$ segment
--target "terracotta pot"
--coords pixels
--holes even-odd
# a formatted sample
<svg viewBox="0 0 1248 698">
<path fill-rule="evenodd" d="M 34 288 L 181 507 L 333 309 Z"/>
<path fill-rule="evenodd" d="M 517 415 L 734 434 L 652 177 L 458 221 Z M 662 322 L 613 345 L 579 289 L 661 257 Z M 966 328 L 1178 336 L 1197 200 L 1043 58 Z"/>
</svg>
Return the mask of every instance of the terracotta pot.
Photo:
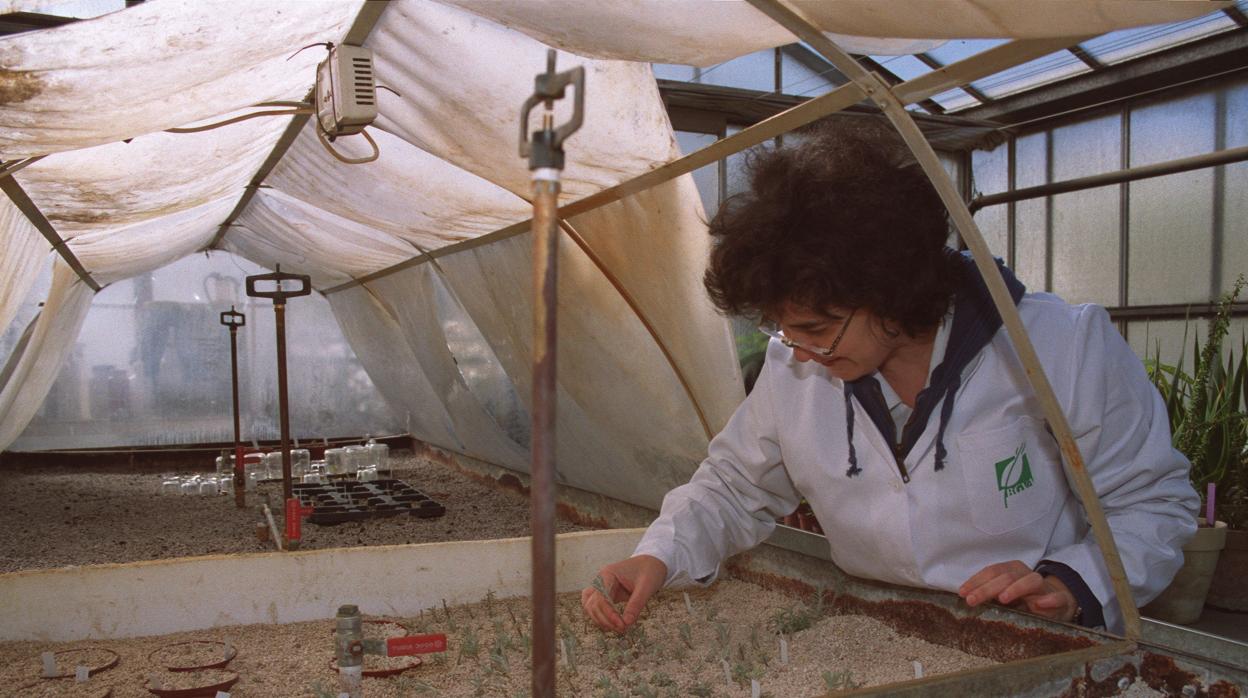
<svg viewBox="0 0 1248 698">
<path fill-rule="evenodd" d="M 1226 535 L 1226 544 L 1219 557 L 1205 605 L 1221 610 L 1241 612 L 1248 612 L 1248 544 L 1248 530 L 1229 529 Z"/>
<path fill-rule="evenodd" d="M 1208 593 L 1220 552 L 1226 544 L 1227 525 L 1219 520 L 1214 527 L 1200 527 L 1193 538 L 1183 549 L 1184 563 L 1169 586 L 1157 598 L 1141 609 L 1142 615 L 1159 620 L 1179 624 L 1191 624 L 1198 621 Z"/>
</svg>

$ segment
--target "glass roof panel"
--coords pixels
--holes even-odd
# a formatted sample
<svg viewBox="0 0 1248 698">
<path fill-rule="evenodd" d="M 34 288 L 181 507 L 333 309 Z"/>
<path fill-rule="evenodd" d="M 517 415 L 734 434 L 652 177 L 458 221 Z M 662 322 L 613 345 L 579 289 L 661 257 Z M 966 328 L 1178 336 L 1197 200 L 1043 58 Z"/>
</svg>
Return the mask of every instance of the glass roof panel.
<svg viewBox="0 0 1248 698">
<path fill-rule="evenodd" d="M 1063 50 L 1022 64 L 971 83 L 975 87 L 990 97 L 996 98 L 1083 73 L 1089 72 L 1091 68 L 1068 51 Z"/>
<path fill-rule="evenodd" d="M 931 68 L 929 68 L 918 59 L 910 55 L 900 55 L 898 56 L 872 56 L 873 59 L 887 70 L 903 80 L 909 80 L 931 72 Z"/>
<path fill-rule="evenodd" d="M 82 19 L 93 18 L 124 9 L 126 6 L 124 0 L 62 0 L 58 2 L 51 2 L 40 6 L 37 12 L 55 16 Z"/>
<path fill-rule="evenodd" d="M 1113 64 L 1238 27 L 1224 12 L 1218 11 L 1182 22 L 1121 30 L 1097 37 L 1081 44 L 1088 53 L 1103 63 Z"/>
<path fill-rule="evenodd" d="M 980 101 L 960 88 L 955 88 L 933 96 L 933 100 L 948 111 L 980 105 Z"/>
<path fill-rule="evenodd" d="M 951 40 L 936 48 L 925 52 L 931 57 L 942 65 L 948 65 L 1008 42 L 1008 39 L 971 39 L 967 40 Z"/>
</svg>

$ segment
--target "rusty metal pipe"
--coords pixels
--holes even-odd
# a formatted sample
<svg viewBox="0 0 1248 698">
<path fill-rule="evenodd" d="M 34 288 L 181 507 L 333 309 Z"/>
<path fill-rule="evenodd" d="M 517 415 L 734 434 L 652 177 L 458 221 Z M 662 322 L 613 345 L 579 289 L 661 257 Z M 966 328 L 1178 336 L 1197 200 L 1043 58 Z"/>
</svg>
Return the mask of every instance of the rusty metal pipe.
<svg viewBox="0 0 1248 698">
<path fill-rule="evenodd" d="M 289 443 L 290 437 L 285 331 L 284 304 L 283 300 L 274 300 L 276 332 L 278 387 L 280 430 L 282 461 L 283 501 L 289 501 L 293 495 L 290 449 Z"/>
<path fill-rule="evenodd" d="M 234 458 L 233 477 L 235 502 L 237 508 L 245 508 L 245 477 L 241 439 L 238 372 L 237 335 L 237 327 L 231 326 L 230 331 L 232 378 L 233 427 L 234 435 Z"/>
<path fill-rule="evenodd" d="M 532 696 L 553 697 L 555 684 L 555 481 L 556 422 L 557 260 L 558 235 L 557 200 L 559 189 L 558 170 L 547 169 L 534 171 L 533 194 L 534 215 L 532 232 L 533 240 L 534 325 L 531 452 L 532 600 L 534 611 L 533 625 Z"/>
</svg>

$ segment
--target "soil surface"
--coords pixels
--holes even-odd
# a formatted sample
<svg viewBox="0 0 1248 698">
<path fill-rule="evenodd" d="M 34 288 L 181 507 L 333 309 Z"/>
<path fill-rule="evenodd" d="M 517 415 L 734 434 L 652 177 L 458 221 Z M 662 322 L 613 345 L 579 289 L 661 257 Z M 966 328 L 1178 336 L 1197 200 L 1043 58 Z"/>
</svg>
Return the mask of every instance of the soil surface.
<svg viewBox="0 0 1248 698">
<path fill-rule="evenodd" d="M 759 696 L 814 696 L 828 690 L 891 683 L 914 678 L 918 661 L 925 676 L 990 665 L 992 661 L 897 634 L 878 621 L 860 616 L 825 616 L 800 600 L 729 578 L 709 588 L 684 591 L 666 590 L 653 599 L 638 625 L 625 636 L 602 632 L 584 620 L 577 594 L 562 594 L 558 600 L 558 695 L 589 698 L 626 697 L 752 696 L 752 682 L 759 682 Z M 152 695 L 145 688 L 153 679 L 183 687 L 195 677 L 172 677 L 148 660 L 148 654 L 164 645 L 193 639 L 224 641 L 239 652 L 226 668 L 240 677 L 230 689 L 231 698 L 336 697 L 340 688 L 331 664 L 334 659 L 333 618 L 283 625 L 237 626 L 157 637 L 73 643 L 0 642 L 0 684 L 18 688 L 23 696 L 70 695 L 56 691 L 112 688 L 117 698 Z M 363 694 L 369 698 L 527 696 L 530 688 L 531 612 L 527 597 L 487 599 L 472 605 L 432 609 L 414 618 L 397 619 L 413 634 L 446 633 L 448 652 L 424 656 L 420 665 L 391 678 L 364 678 Z M 86 646 L 106 647 L 122 656 L 117 666 L 80 683 L 39 679 L 41 653 Z M 367 658 L 365 670 L 414 663 L 411 658 Z M 365 638 L 393 634 L 391 625 L 365 623 Z M 786 626 L 787 663 L 782 662 L 778 627 Z"/>
<path fill-rule="evenodd" d="M 86 472 L 67 469 L 27 470 L 19 467 L 0 470 L 0 572 L 219 554 L 273 551 L 273 543 L 258 540 L 255 525 L 264 521 L 260 506 L 268 495 L 280 531 L 282 490 L 280 483 L 261 483 L 257 492 L 248 492 L 248 508 L 236 508 L 232 494 L 205 496 L 161 493 L 161 483 L 169 473 Z M 444 517 L 423 519 L 407 515 L 327 526 L 303 524 L 301 549 L 312 549 L 519 537 L 530 535 L 529 499 L 521 493 L 482 483 L 448 466 L 399 451 L 390 455 L 394 475 L 433 498 L 447 509 Z M 556 528 L 559 533 L 590 529 L 559 519 Z"/>
</svg>

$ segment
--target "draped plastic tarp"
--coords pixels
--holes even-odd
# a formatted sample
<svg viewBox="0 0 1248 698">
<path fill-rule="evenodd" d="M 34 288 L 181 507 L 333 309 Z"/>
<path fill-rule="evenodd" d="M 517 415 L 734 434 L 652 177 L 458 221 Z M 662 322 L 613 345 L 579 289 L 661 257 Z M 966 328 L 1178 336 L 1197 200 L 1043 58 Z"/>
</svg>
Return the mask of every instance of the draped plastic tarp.
<svg viewBox="0 0 1248 698">
<path fill-rule="evenodd" d="M 0 388 L 0 447 L 5 447 L 12 442 L 35 414 L 56 377 L 66 355 L 72 348 L 94 293 L 67 264 L 57 259 L 54 266 L 51 290 L 42 310 L 32 324 L 28 334 L 9 357 L 0 374 L 6 378 Z"/>
<path fill-rule="evenodd" d="M 157 0 L 92 19 L 4 38 L 0 43 L 0 63 L 5 69 L 0 95 L 0 159 L 6 160 L 107 144 L 215 117 L 268 100 L 302 100 L 310 87 L 314 66 L 324 57 L 323 49 L 309 50 L 290 58 L 297 49 L 317 42 L 340 41 L 363 4 L 363 0 L 301 0 L 297 2 L 237 2 L 233 0 Z M 234 160 L 232 152 L 221 152 L 224 161 Z"/>
<path fill-rule="evenodd" d="M 18 308 L 33 284 L 40 270 L 40 263 L 48 254 L 47 244 L 42 237 L 10 201 L 6 198 L 0 200 L 0 250 L 4 251 L 0 259 L 0 328 L 1 333 L 14 318 Z"/>
</svg>

